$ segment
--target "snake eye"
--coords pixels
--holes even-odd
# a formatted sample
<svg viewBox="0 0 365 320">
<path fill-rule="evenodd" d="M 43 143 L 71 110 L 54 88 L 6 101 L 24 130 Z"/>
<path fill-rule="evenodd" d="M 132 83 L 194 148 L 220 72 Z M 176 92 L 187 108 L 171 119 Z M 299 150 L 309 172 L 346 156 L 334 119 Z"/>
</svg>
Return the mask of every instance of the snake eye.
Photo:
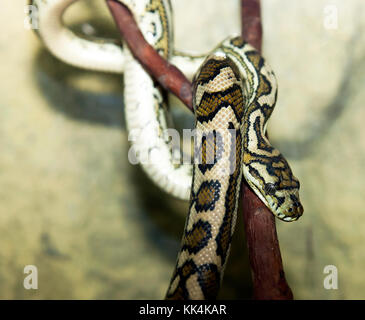
<svg viewBox="0 0 365 320">
<path fill-rule="evenodd" d="M 274 184 L 272 183 L 269 183 L 265 184 L 264 190 L 266 194 L 271 195 L 275 194 L 276 190 L 276 188 Z"/>
</svg>

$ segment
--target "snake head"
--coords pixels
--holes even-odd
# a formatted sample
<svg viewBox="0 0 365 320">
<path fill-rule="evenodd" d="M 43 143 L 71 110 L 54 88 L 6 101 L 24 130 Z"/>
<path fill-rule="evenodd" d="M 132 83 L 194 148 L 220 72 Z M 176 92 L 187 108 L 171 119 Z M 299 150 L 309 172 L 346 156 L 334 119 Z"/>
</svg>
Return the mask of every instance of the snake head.
<svg viewBox="0 0 365 320">
<path fill-rule="evenodd" d="M 304 210 L 299 198 L 299 180 L 298 182 L 294 176 L 295 180 L 291 184 L 297 185 L 289 188 L 285 187 L 281 187 L 281 183 L 274 184 L 268 183 L 263 186 L 264 191 L 265 203 L 268 206 L 275 216 L 284 221 L 288 222 L 295 221 L 302 215 Z"/>
<path fill-rule="evenodd" d="M 275 151 L 276 155 L 263 161 L 254 161 L 244 167 L 244 175 L 248 183 L 256 194 L 265 204 L 278 219 L 288 222 L 297 220 L 302 215 L 304 210 L 299 197 L 299 191 L 300 185 L 298 180 L 293 174 L 289 165 L 283 156 L 276 150 Z"/>
</svg>

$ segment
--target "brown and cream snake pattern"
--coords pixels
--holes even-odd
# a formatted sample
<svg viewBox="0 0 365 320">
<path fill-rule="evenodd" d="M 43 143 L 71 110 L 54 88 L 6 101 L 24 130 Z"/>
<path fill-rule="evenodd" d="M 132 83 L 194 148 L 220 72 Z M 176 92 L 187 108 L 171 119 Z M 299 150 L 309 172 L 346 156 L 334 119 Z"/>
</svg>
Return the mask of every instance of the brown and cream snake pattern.
<svg viewBox="0 0 365 320">
<path fill-rule="evenodd" d="M 195 159 L 199 159 L 194 166 L 189 212 L 176 265 L 166 297 L 168 299 L 213 299 L 217 296 L 229 253 L 237 216 L 238 197 L 240 190 L 242 175 L 256 193 L 277 217 L 285 221 L 296 221 L 304 212 L 299 200 L 299 182 L 293 175 L 287 162 L 277 149 L 273 148 L 265 135 L 266 123 L 274 108 L 277 96 L 277 86 L 274 74 L 260 54 L 240 37 L 234 37 L 226 40 L 208 57 L 201 67 L 194 80 L 193 99 L 196 121 Z"/>
<path fill-rule="evenodd" d="M 238 198 L 242 177 L 277 218 L 286 221 L 295 221 L 303 214 L 303 208 L 299 199 L 299 182 L 292 173 L 288 163 L 278 150 L 271 145 L 266 135 L 266 125 L 277 101 L 277 83 L 274 73 L 259 53 L 239 37 L 231 37 L 221 43 L 204 62 L 195 76 L 193 98 L 196 120 L 195 153 L 193 171 L 193 181 L 191 186 L 191 165 L 177 165 L 171 162 L 172 150 L 168 140 L 161 134 L 167 127 L 166 115 L 168 111 L 162 90 L 135 60 L 127 48 L 111 43 L 96 43 L 88 39 L 81 39 L 63 25 L 62 16 L 66 8 L 78 0 L 28 0 L 36 11 L 39 27 L 37 33 L 52 53 L 67 63 L 84 68 L 104 71 L 124 73 L 126 122 L 129 134 L 135 138 L 132 145 L 139 155 L 153 151 L 161 157 L 158 163 L 141 163 L 148 176 L 158 185 L 172 195 L 184 199 L 190 194 L 190 205 L 180 250 L 166 297 L 168 299 L 212 299 L 217 296 L 229 253 L 231 240 L 236 221 Z M 185 70 L 192 70 L 200 60 L 174 53 L 173 41 L 171 5 L 169 0 L 118 0 L 131 10 L 145 38 L 159 53 Z M 152 123 L 158 128 L 143 135 L 144 129 Z M 152 146 L 148 142 L 151 135 L 156 139 Z"/>
</svg>

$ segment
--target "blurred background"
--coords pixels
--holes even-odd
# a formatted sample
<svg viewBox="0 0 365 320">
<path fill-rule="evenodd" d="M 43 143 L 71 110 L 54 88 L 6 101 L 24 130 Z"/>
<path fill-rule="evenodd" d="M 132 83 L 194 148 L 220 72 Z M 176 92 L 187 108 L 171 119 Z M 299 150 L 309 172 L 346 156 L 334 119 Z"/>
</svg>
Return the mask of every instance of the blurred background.
<svg viewBox="0 0 365 320">
<path fill-rule="evenodd" d="M 123 76 L 85 71 L 67 65 L 51 56 L 33 32 L 24 28 L 24 1 L 1 0 L 0 56 L 1 60 L 0 113 L 0 299 L 160 299 L 164 296 L 176 259 L 188 204 L 174 199 L 150 183 L 140 168 L 129 164 L 127 154 L 129 148 L 123 112 Z M 365 299 L 365 293 L 365 129 L 365 90 L 365 2 L 361 0 L 309 0 L 303 1 L 281 0 L 261 0 L 264 33 L 263 52 L 277 76 L 279 84 L 279 98 L 269 126 L 271 142 L 286 156 L 301 184 L 301 198 L 306 212 L 300 220 L 290 224 L 276 221 L 286 277 L 296 299 Z M 177 49 L 206 53 L 228 35 L 240 32 L 239 0 L 173 0 Z M 242 222 L 240 213 L 232 250 L 220 295 L 223 300 L 251 298 L 252 286 Z M 119 37 L 103 0 L 80 0 L 67 11 L 65 22 L 76 31 L 91 30 L 97 36 Z M 172 97 L 172 112 L 178 127 L 192 127 L 194 117 Z M 23 285 L 25 265 L 35 265 L 38 269 L 38 290 L 25 290 Z M 323 285 L 325 265 L 335 265 L 338 270 L 338 290 L 326 290 Z M 336 23 L 327 15 L 337 11 Z"/>
</svg>

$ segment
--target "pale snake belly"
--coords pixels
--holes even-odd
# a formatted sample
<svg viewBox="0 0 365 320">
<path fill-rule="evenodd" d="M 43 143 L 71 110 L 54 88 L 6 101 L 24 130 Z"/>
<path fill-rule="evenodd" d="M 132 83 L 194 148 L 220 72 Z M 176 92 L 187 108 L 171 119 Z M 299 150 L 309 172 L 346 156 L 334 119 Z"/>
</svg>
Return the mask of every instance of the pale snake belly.
<svg viewBox="0 0 365 320">
<path fill-rule="evenodd" d="M 54 54 L 66 62 L 80 67 L 103 71 L 124 72 L 126 122 L 134 154 L 150 178 L 164 190 L 177 197 L 184 199 L 190 198 L 189 212 L 176 265 L 167 294 L 167 299 L 206 299 L 215 298 L 218 292 L 228 255 L 237 214 L 237 206 L 242 175 L 256 194 L 277 217 L 285 221 L 294 221 L 302 215 L 303 209 L 299 199 L 299 182 L 293 175 L 288 163 L 278 150 L 273 148 L 265 135 L 267 122 L 274 108 L 277 97 L 277 85 L 274 73 L 257 51 L 239 37 L 226 39 L 204 62 L 194 80 L 194 104 L 196 119 L 195 157 L 202 161 L 193 164 L 193 182 L 191 183 L 192 165 L 175 162 L 169 138 L 164 133 L 168 127 L 166 99 L 162 91 L 134 58 L 127 48 L 122 49 L 114 44 L 96 44 L 91 41 L 77 38 L 60 23 L 63 11 L 76 0 L 33 0 L 39 10 L 40 36 Z M 122 2 L 131 10 L 146 40 L 166 59 L 181 62 L 180 67 L 187 66 L 188 73 L 195 69 L 199 59 L 172 55 L 171 7 L 169 1 L 155 0 L 123 1 Z M 60 43 L 52 42 L 52 31 L 58 33 Z M 75 43 L 66 50 L 60 50 L 71 39 Z M 50 12 L 57 15 L 58 19 L 50 19 Z M 76 59 L 75 52 L 81 55 Z"/>
<path fill-rule="evenodd" d="M 124 80 L 125 88 L 124 95 L 126 124 L 132 147 L 130 151 L 130 158 L 135 163 L 139 163 L 149 178 L 164 191 L 178 198 L 185 200 L 189 199 L 192 176 L 192 163 L 181 163 L 182 156 L 170 142 L 170 137 L 166 134 L 168 126 L 172 122 L 168 118 L 166 98 L 160 88 L 133 57 L 128 48 L 112 43 L 103 43 L 81 38 L 65 27 L 62 20 L 62 16 L 68 7 L 78 0 L 30 0 L 31 4 L 36 8 L 38 27 L 36 31 L 51 53 L 66 63 L 79 67 L 99 71 L 124 73 Z M 185 72 L 186 76 L 191 76 L 196 70 L 203 59 L 199 56 L 195 57 L 172 52 L 173 34 L 171 12 L 171 5 L 169 0 L 124 0 L 120 2 L 130 9 L 144 37 L 164 58 L 169 59 Z"/>
</svg>

